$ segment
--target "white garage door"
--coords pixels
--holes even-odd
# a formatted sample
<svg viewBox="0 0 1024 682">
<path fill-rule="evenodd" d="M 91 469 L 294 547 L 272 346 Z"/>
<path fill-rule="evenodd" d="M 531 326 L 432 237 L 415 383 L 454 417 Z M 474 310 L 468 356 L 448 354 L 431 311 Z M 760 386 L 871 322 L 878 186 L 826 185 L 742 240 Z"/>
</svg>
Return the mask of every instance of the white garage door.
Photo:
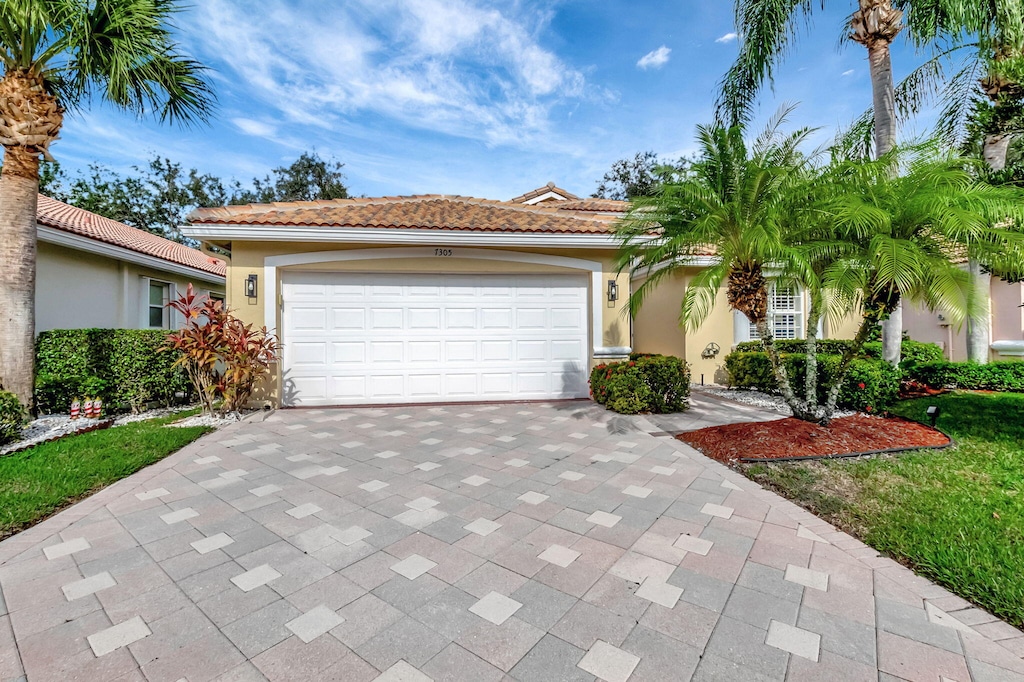
<svg viewBox="0 0 1024 682">
<path fill-rule="evenodd" d="M 284 276 L 283 357 L 286 405 L 325 405 L 542 399 L 583 397 L 587 394 L 588 338 L 588 300 L 586 275 L 481 275 L 289 273 Z"/>
</svg>

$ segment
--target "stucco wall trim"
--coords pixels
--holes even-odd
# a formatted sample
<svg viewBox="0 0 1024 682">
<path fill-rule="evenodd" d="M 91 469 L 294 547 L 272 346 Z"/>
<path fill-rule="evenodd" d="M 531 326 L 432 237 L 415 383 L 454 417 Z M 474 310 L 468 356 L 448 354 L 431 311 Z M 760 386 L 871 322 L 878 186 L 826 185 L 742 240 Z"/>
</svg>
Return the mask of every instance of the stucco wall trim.
<svg viewBox="0 0 1024 682">
<path fill-rule="evenodd" d="M 432 229 L 315 227 L 291 226 L 260 227 L 225 225 L 195 224 L 181 228 L 184 235 L 201 240 L 277 241 L 330 243 L 393 244 L 400 245 L 421 244 L 452 246 L 551 247 L 590 248 L 618 248 L 619 243 L 613 234 L 605 233 L 546 233 L 483 232 Z"/>
<path fill-rule="evenodd" d="M 432 259 L 438 257 L 434 247 L 408 247 L 401 248 L 364 249 L 288 254 L 264 258 L 264 318 L 267 329 L 277 329 L 280 306 L 278 291 L 278 268 L 327 262 L 393 259 Z M 517 262 L 568 268 L 590 272 L 591 277 L 592 335 L 595 356 L 607 350 L 599 345 L 603 337 L 603 313 L 604 271 L 600 262 L 563 256 L 488 249 L 460 249 L 455 256 L 466 259 Z"/>
<path fill-rule="evenodd" d="M 182 265 L 78 235 L 72 234 L 46 226 L 37 224 L 37 236 L 40 241 L 94 254 L 156 270 L 173 273 L 193 279 L 224 286 L 226 278 L 194 268 Z"/>
</svg>

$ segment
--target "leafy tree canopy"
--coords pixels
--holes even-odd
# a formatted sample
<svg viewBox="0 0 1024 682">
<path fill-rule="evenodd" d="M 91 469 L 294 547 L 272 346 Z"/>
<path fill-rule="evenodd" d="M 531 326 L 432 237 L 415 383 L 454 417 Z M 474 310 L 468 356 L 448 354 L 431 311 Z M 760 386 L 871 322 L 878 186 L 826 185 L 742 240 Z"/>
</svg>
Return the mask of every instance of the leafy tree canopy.
<svg viewBox="0 0 1024 682">
<path fill-rule="evenodd" d="M 120 173 L 97 163 L 69 179 L 57 163 L 43 163 L 40 174 L 40 192 L 53 198 L 149 232 L 187 244 L 179 229 L 193 208 L 237 204 L 348 198 L 348 192 L 341 170 L 343 163 L 322 159 L 315 153 L 303 153 L 291 166 L 276 168 L 265 179 L 253 178 L 248 188 L 238 182 L 226 183 L 217 176 L 190 169 L 165 157 L 156 156 L 143 166 L 134 166 L 128 173 Z"/>
<path fill-rule="evenodd" d="M 634 157 L 621 159 L 614 162 L 610 170 L 604 175 L 592 197 L 619 200 L 630 200 L 635 198 L 656 196 L 665 184 L 679 182 L 686 178 L 690 172 L 693 161 L 686 158 L 670 161 L 661 160 L 654 151 L 638 152 Z"/>
</svg>

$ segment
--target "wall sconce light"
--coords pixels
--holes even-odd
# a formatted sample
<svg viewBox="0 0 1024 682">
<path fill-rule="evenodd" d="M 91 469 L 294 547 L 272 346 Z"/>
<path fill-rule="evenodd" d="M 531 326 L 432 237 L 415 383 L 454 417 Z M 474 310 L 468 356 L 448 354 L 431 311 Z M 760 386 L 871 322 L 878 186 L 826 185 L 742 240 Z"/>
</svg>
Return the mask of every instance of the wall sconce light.
<svg viewBox="0 0 1024 682">
<path fill-rule="evenodd" d="M 257 298 L 257 288 L 258 276 L 255 274 L 249 274 L 245 282 L 245 296 L 252 299 Z"/>
<path fill-rule="evenodd" d="M 616 280 L 608 280 L 607 298 L 610 303 L 617 301 L 618 297 L 618 286 Z"/>
</svg>

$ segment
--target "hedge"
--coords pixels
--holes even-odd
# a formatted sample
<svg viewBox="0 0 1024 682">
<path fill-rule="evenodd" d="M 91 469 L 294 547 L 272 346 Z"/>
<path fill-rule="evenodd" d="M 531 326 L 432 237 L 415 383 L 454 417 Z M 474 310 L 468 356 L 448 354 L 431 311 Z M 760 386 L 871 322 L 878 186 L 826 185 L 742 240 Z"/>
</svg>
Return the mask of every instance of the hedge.
<svg viewBox="0 0 1024 682">
<path fill-rule="evenodd" d="M 690 375 L 688 365 L 681 358 L 670 356 L 633 354 L 628 361 L 597 365 L 592 371 L 590 379 L 591 395 L 595 401 L 618 413 L 624 414 L 680 412 L 687 409 L 690 390 Z"/>
<path fill-rule="evenodd" d="M 16 396 L 10 392 L 0 389 L 0 446 L 17 440 L 21 435 L 26 419 L 26 412 Z"/>
<path fill-rule="evenodd" d="M 906 366 L 915 364 L 941 362 L 944 358 L 943 350 L 938 344 L 903 339 L 901 351 L 901 365 Z M 825 355 L 843 355 L 853 342 L 843 339 L 822 339 L 817 341 L 817 353 Z M 778 340 L 774 342 L 780 353 L 805 353 L 806 342 L 802 340 Z M 863 345 L 860 355 L 866 358 L 877 359 L 882 358 L 882 342 L 868 342 Z M 761 352 L 764 348 L 759 340 L 739 343 L 735 350 L 743 352 Z"/>
<path fill-rule="evenodd" d="M 40 413 L 67 412 L 72 400 L 84 396 L 101 397 L 110 411 L 139 410 L 148 403 L 171 404 L 179 391 L 191 395 L 191 385 L 182 369 L 173 366 L 177 353 L 159 350 L 165 345 L 166 332 L 162 330 L 83 329 L 79 330 L 54 330 L 40 333 L 36 346 L 36 404 Z"/>
<path fill-rule="evenodd" d="M 902 374 L 900 370 L 883 361 L 874 359 L 856 358 L 851 363 L 845 380 L 840 390 L 837 406 L 844 408 L 870 412 L 883 412 L 895 403 L 898 398 Z M 725 357 L 725 362 L 732 387 L 755 389 L 769 393 L 779 393 L 767 354 L 760 352 L 734 352 Z M 823 403 L 841 360 L 841 356 L 823 354 L 818 356 L 818 370 L 819 374 L 818 399 Z M 806 354 L 786 353 L 782 355 L 794 392 L 800 395 L 804 389 Z"/>
<path fill-rule="evenodd" d="M 917 365 L 908 369 L 905 376 L 908 380 L 922 383 L 933 388 L 954 388 L 968 390 L 986 390 L 1010 392 L 1024 392 L 1024 362 L 997 362 L 983 365 L 969 362 L 935 362 Z"/>
</svg>

